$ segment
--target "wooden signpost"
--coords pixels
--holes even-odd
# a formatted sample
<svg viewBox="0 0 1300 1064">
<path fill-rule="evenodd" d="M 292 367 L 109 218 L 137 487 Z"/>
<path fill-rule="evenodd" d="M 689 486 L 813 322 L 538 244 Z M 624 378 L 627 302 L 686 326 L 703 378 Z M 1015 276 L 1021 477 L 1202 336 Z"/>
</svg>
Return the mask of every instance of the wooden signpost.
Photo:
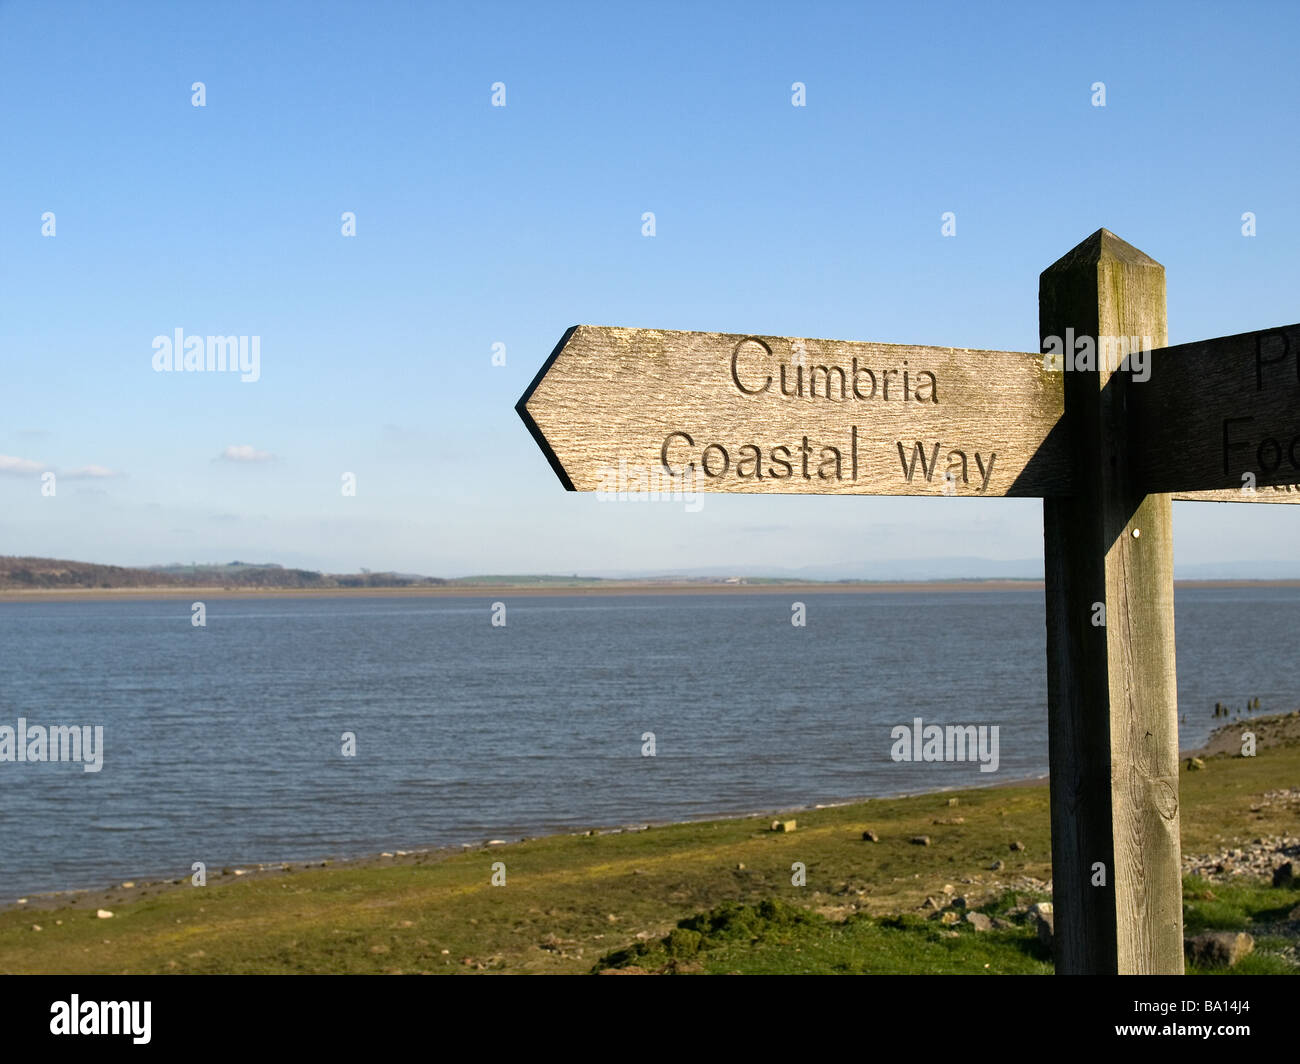
<svg viewBox="0 0 1300 1064">
<path fill-rule="evenodd" d="M 694 491 L 892 495 L 1023 496 L 1044 498 L 1050 780 L 1056 964 L 1058 973 L 1182 973 L 1183 965 L 1171 500 L 1300 503 L 1300 325 L 1168 348 L 1163 267 L 1103 228 L 1040 275 L 1040 354 L 758 336 L 576 326 L 567 332 L 515 408 L 568 490 L 603 491 L 613 470 L 637 469 Z"/>
</svg>

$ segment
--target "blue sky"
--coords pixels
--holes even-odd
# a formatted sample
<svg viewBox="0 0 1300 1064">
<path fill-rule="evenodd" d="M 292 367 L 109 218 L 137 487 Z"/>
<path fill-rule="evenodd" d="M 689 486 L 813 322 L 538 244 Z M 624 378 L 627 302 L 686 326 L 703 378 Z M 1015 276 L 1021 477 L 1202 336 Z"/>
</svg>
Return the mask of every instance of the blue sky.
<svg viewBox="0 0 1300 1064">
<path fill-rule="evenodd" d="M 827 566 L 954 556 L 1018 559 L 1042 556 L 1041 504 L 1037 501 L 709 496 L 698 514 L 674 504 L 618 505 L 563 491 L 512 407 L 567 326 L 585 323 L 1036 351 L 1038 273 L 1102 225 L 1166 265 L 1171 344 L 1296 322 L 1300 94 L 1292 60 L 1300 10 L 1293 5 L 579 4 L 0 4 L 0 381 L 0 551 L 124 564 L 240 560 L 441 574 Z M 1297 559 L 1294 507 L 1177 504 L 1177 563 Z M 184 333 L 260 336 L 260 379 L 152 371 L 153 337 Z M 57 496 L 41 496 L 40 471 L 57 472 Z M 807 107 L 791 107 L 792 82 L 807 84 Z M 956 212 L 957 236 L 940 236 L 942 212 Z M 356 212 L 356 237 L 340 235 L 342 212 Z M 1241 236 L 1242 212 L 1256 212 L 1257 236 Z M 357 474 L 356 497 L 340 493 L 342 472 Z M 506 107 L 490 106 L 493 82 L 506 84 Z M 656 236 L 641 236 L 642 212 L 656 213 Z M 1106 83 L 1106 107 L 1091 106 L 1095 81 Z M 191 106 L 193 82 L 205 83 L 206 106 Z M 491 365 L 492 344 L 506 344 L 506 366 Z M 56 234 L 42 236 L 43 213 L 54 211 Z"/>
</svg>

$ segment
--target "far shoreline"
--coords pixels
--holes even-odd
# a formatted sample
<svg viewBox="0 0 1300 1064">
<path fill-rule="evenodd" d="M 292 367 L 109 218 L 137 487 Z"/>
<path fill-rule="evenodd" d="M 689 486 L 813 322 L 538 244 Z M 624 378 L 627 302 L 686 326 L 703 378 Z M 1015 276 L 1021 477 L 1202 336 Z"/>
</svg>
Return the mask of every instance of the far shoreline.
<svg viewBox="0 0 1300 1064">
<path fill-rule="evenodd" d="M 65 588 L 0 589 L 0 603 L 33 602 L 64 602 L 193 600 L 197 597 L 232 599 L 319 598 L 482 598 L 558 596 L 700 595 L 709 594 L 862 594 L 949 593 L 991 591 L 1044 591 L 1044 580 L 1006 578 L 979 580 L 808 582 L 723 583 L 649 581 L 608 581 L 594 586 L 586 583 L 453 585 L 447 586 L 323 588 L 189 587 Z M 1209 580 L 1175 579 L 1174 588 L 1232 589 L 1237 588 L 1300 588 L 1300 579 L 1264 580 L 1236 579 Z"/>
</svg>

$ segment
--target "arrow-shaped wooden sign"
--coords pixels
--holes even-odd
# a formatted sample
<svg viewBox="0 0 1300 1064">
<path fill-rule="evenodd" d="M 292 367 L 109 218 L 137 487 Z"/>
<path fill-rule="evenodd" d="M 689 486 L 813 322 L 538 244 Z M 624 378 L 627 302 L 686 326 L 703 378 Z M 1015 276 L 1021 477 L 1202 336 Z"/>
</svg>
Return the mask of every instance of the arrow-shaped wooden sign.
<svg viewBox="0 0 1300 1064">
<path fill-rule="evenodd" d="M 1053 431 L 1063 411 L 1062 375 L 1043 370 L 1043 357 L 1029 353 L 861 343 L 799 338 L 580 326 L 569 329 L 516 408 L 567 488 L 595 492 L 629 469 L 694 481 L 696 490 L 765 493 L 924 495 L 1050 496 L 1068 493 L 1068 465 Z"/>
<path fill-rule="evenodd" d="M 1071 494 L 1071 466 L 1065 453 L 1063 373 L 1084 371 L 1035 353 L 897 345 L 752 335 L 580 326 L 568 330 L 516 407 L 566 488 L 578 491 L 626 490 L 626 480 L 680 482 L 695 491 L 756 493 L 1066 497 Z M 1177 492 L 1178 499 L 1253 502 L 1300 502 L 1300 382 L 1295 365 L 1300 339 L 1295 327 L 1146 352 L 1149 367 L 1132 375 L 1138 462 L 1149 492 Z"/>
<path fill-rule="evenodd" d="M 1214 488 L 1213 497 L 1241 501 L 1300 501 L 1300 324 L 1170 347 L 1152 353 L 1150 379 L 1131 388 L 1141 482 L 1149 493 L 1189 492 Z"/>
</svg>

